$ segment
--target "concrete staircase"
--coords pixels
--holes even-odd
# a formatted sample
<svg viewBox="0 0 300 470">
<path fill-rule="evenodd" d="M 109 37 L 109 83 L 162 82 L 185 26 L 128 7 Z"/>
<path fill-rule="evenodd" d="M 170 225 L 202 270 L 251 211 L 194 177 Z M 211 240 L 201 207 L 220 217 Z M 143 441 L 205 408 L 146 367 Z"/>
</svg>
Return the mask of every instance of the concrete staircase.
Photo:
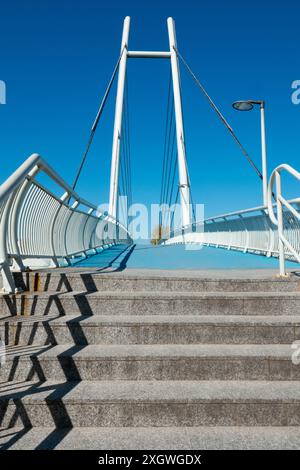
<svg viewBox="0 0 300 470">
<path fill-rule="evenodd" d="M 16 296 L 0 296 L 0 336 L 6 343 L 6 360 L 0 369 L 0 444 L 3 449 L 74 449 L 290 449 L 300 448 L 300 365 L 293 365 L 291 344 L 300 338 L 300 282 L 296 276 L 286 280 L 273 279 L 269 274 L 260 275 L 253 273 L 243 278 L 237 273 L 210 273 L 171 273 L 131 272 L 102 274 L 92 271 L 72 270 L 20 274 L 18 281 L 27 291 Z"/>
</svg>

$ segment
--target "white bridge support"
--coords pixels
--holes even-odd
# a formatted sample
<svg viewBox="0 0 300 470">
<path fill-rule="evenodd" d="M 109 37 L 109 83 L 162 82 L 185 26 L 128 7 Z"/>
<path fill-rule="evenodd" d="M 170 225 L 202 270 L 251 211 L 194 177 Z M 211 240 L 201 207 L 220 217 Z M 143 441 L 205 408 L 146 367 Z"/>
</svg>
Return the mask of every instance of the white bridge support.
<svg viewBox="0 0 300 470">
<path fill-rule="evenodd" d="M 182 214 L 182 226 L 185 227 L 191 223 L 190 198 L 190 189 L 186 158 L 184 132 L 182 108 L 180 85 L 180 78 L 178 60 L 176 51 L 177 49 L 176 37 L 174 20 L 172 18 L 168 18 L 167 22 L 168 26 L 169 41 L 171 57 L 171 65 L 173 85 L 174 100 L 177 144 L 178 160 L 179 180 L 180 198 Z"/>
<path fill-rule="evenodd" d="M 119 170 L 120 148 L 120 143 L 122 128 L 122 119 L 123 109 L 124 93 L 126 74 L 126 69 L 129 33 L 130 27 L 130 17 L 126 17 L 124 21 L 121 49 L 121 54 L 122 54 L 119 67 L 116 102 L 115 109 L 115 115 L 113 139 L 110 186 L 109 207 L 109 214 L 116 218 L 117 216 L 118 192 Z"/>
<path fill-rule="evenodd" d="M 186 157 L 182 107 L 181 96 L 179 67 L 176 50 L 177 46 L 174 19 L 168 18 L 167 22 L 169 39 L 170 51 L 128 51 L 128 45 L 130 22 L 130 17 L 126 17 L 124 21 L 121 50 L 122 55 L 120 63 L 118 81 L 115 111 L 115 117 L 113 138 L 109 205 L 109 212 L 113 217 L 117 217 L 118 197 L 119 166 L 120 154 L 120 141 L 122 137 L 122 121 L 123 105 L 127 58 L 133 58 L 170 59 L 172 75 L 175 113 L 176 130 L 178 161 L 180 195 L 182 222 L 183 227 L 190 225 L 191 221 L 190 196 L 190 188 Z"/>
</svg>

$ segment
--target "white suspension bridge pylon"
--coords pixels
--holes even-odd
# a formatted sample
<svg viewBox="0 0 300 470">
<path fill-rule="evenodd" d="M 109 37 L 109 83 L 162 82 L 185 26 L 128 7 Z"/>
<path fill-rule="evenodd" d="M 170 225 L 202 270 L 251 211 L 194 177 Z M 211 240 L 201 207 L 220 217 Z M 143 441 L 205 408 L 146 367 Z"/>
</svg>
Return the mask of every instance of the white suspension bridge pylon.
<svg viewBox="0 0 300 470">
<path fill-rule="evenodd" d="M 36 266 L 37 260 L 44 260 L 50 267 L 68 266 L 74 257 L 91 255 L 113 244 L 124 243 L 132 244 L 132 240 L 128 231 L 117 219 L 117 202 L 120 185 L 120 163 L 121 143 L 124 138 L 122 126 L 124 107 L 127 58 L 161 58 L 170 60 L 175 116 L 175 128 L 182 224 L 180 229 L 171 233 L 169 239 L 160 241 L 166 245 L 181 243 L 196 243 L 261 255 L 269 257 L 279 257 L 280 276 L 285 276 L 285 259 L 300 263 L 300 198 L 285 200 L 282 191 L 282 173 L 286 172 L 300 181 L 300 173 L 287 164 L 280 165 L 273 171 L 269 180 L 266 199 L 266 164 L 262 175 L 251 159 L 220 111 L 182 57 L 177 48 L 174 22 L 172 18 L 167 19 L 170 51 L 130 51 L 128 47 L 130 18 L 126 17 L 124 22 L 121 52 L 93 124 L 88 144 L 73 185 L 69 186 L 39 155 L 33 153 L 0 187 L 0 268 L 2 276 L 4 292 L 11 293 L 17 291 L 11 270 L 24 270 Z M 204 221 L 204 231 L 197 232 L 197 221 L 192 222 L 191 207 L 191 191 L 186 159 L 179 70 L 179 58 L 181 60 L 256 172 L 263 182 L 264 192 L 264 204 L 258 207 L 220 215 Z M 94 205 L 81 198 L 74 190 L 91 144 L 117 71 L 118 79 L 113 139 L 109 207 L 109 214 L 99 213 Z M 61 190 L 61 194 L 56 194 L 38 181 L 38 175 L 44 172 Z M 127 181 L 122 190 L 130 191 L 128 181 L 130 169 L 127 161 L 124 170 L 127 176 Z M 170 193 L 167 187 L 166 195 Z"/>
<path fill-rule="evenodd" d="M 117 205 L 119 174 L 120 141 L 122 137 L 122 120 L 125 82 L 127 58 L 169 59 L 171 62 L 176 129 L 180 196 L 182 215 L 182 222 L 183 226 L 188 226 L 191 222 L 190 197 L 190 187 L 187 168 L 184 133 L 181 96 L 179 68 L 176 50 L 177 47 L 176 40 L 175 26 L 172 18 L 168 18 L 167 22 L 168 28 L 170 51 L 132 51 L 128 50 L 128 46 L 130 26 L 130 17 L 126 17 L 124 21 L 121 49 L 121 56 L 118 79 L 114 126 L 110 188 L 109 212 L 112 216 L 117 217 Z"/>
</svg>

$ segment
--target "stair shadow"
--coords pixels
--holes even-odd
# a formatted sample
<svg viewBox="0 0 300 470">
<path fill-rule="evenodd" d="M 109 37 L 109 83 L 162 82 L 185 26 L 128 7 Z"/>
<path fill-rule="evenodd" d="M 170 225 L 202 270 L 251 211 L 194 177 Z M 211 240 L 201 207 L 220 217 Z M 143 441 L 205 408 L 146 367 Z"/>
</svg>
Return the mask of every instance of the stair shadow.
<svg viewBox="0 0 300 470">
<path fill-rule="evenodd" d="M 59 384 L 43 385 L 47 378 L 39 357 L 45 350 L 31 354 L 31 367 L 25 382 L 13 383 L 14 387 L 4 395 L 0 402 L 0 426 L 8 411 L 9 405 L 14 404 L 15 409 L 8 423 L 8 429 L 14 427 L 19 420 L 24 428 L 12 435 L 8 442 L 4 444 L 2 448 L 9 449 L 24 435 L 33 427 L 23 399 L 28 396 L 41 391 L 47 391 L 52 392 L 46 397 L 45 401 L 54 423 L 55 428 L 35 449 L 54 449 L 70 431 L 73 425 L 63 400 L 70 391 L 75 388 L 82 379 L 74 359 L 74 354 L 81 350 L 89 344 L 80 321 L 93 315 L 87 294 L 98 290 L 91 274 L 82 273 L 81 277 L 86 291 L 73 295 L 79 311 L 79 316 L 65 322 L 74 343 L 68 350 L 56 357 L 65 376 L 66 381 L 63 386 Z M 22 315 L 27 318 L 36 315 L 45 316 L 45 321 L 33 322 L 27 345 L 33 345 L 40 323 L 46 331 L 46 344 L 50 348 L 57 344 L 54 330 L 51 322 L 57 317 L 46 319 L 49 314 L 53 314 L 53 303 L 58 316 L 65 316 L 66 312 L 60 298 L 62 294 L 73 291 L 66 273 L 61 273 L 54 294 L 49 295 L 42 313 L 38 310 L 39 302 L 39 273 L 35 273 L 33 283 L 34 293 L 31 304 L 28 303 L 28 293 L 3 296 L 11 316 Z M 114 256 L 104 267 L 92 271 L 98 273 L 105 272 L 117 262 L 120 264 L 111 272 L 125 270 L 128 260 L 135 248 L 135 244 L 128 249 L 128 245 Z M 9 376 L 9 381 L 13 381 L 17 370 L 21 365 L 20 357 L 18 356 L 13 359 Z M 19 345 L 23 325 L 20 320 L 16 327 L 15 342 Z M 48 291 L 51 283 L 51 273 L 47 273 L 43 291 Z M 37 382 L 24 391 L 20 390 L 26 382 L 36 378 Z M 32 284 L 30 277 L 31 273 L 26 273 L 26 279 L 24 283 L 24 288 L 29 288 Z M 7 344 L 9 337 L 9 321 L 5 327 L 5 338 Z M 6 382 L 6 387 L 10 382 Z"/>
<path fill-rule="evenodd" d="M 135 243 L 131 246 L 126 245 L 123 249 L 119 250 L 114 247 L 103 252 L 97 255 L 93 255 L 93 260 L 92 267 L 96 268 L 95 272 L 100 273 L 109 270 L 109 272 L 118 272 L 122 271 L 126 269 L 128 260 L 132 254 L 136 246 Z M 87 267 L 91 267 L 88 260 L 81 260 L 73 264 L 77 266 Z M 96 263 L 98 258 L 100 265 L 103 260 L 103 256 L 111 255 L 111 259 L 108 259 L 105 265 L 98 268 Z M 118 265 L 115 269 L 111 269 L 116 262 Z M 117 253 L 115 256 L 115 251 Z"/>
<path fill-rule="evenodd" d="M 88 301 L 84 294 L 74 295 L 80 314 L 79 316 L 66 324 L 74 343 L 70 348 L 56 357 L 67 381 L 61 384 L 42 385 L 46 382 L 47 377 L 39 357 L 45 349 L 30 356 L 31 366 L 25 382 L 20 382 L 19 387 L 15 388 L 16 383 L 12 384 L 14 388 L 3 395 L 0 401 L 0 427 L 4 420 L 12 402 L 16 406 L 12 416 L 9 420 L 8 429 L 14 427 L 19 420 L 24 428 L 11 437 L 1 448 L 6 449 L 10 448 L 33 427 L 29 414 L 26 409 L 26 404 L 22 399 L 30 395 L 43 391 L 52 392 L 44 399 L 53 420 L 55 428 L 35 449 L 54 449 L 71 430 L 73 425 L 67 409 L 64 403 L 64 399 L 71 390 L 75 388 L 82 379 L 74 359 L 74 354 L 88 345 L 88 341 L 79 320 L 89 317 L 86 312 L 93 313 Z M 58 294 L 50 296 L 44 310 L 43 315 L 47 316 L 54 301 L 60 317 L 66 315 Z M 55 333 L 51 324 L 54 318 L 48 320 L 41 323 L 47 333 L 46 338 L 50 348 L 57 344 Z M 20 356 L 13 358 L 11 369 L 9 373 L 9 380 L 12 381 L 15 376 L 17 368 L 21 366 Z M 39 325 L 37 321 L 33 326 L 28 341 L 32 345 Z M 38 381 L 24 391 L 18 389 L 36 377 Z M 31 307 L 30 315 L 34 315 L 38 302 L 34 302 Z M 20 338 L 21 324 L 17 329 L 16 338 Z M 10 384 L 6 381 L 5 386 Z M 65 281 L 64 277 L 61 282 Z"/>
<path fill-rule="evenodd" d="M 293 276 L 300 277 L 300 271 L 291 271 L 291 273 Z"/>
</svg>

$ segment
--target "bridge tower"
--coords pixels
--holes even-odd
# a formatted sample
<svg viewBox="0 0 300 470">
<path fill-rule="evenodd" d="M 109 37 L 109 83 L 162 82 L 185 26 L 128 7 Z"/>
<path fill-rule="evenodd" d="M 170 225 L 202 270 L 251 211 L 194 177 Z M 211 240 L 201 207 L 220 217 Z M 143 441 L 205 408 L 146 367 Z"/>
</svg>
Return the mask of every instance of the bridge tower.
<svg viewBox="0 0 300 470">
<path fill-rule="evenodd" d="M 186 158 L 186 154 L 184 132 L 182 107 L 180 83 L 180 75 L 177 54 L 176 34 L 174 20 L 170 17 L 167 21 L 170 51 L 130 51 L 128 48 L 130 25 L 130 17 L 126 17 L 124 21 L 121 48 L 121 57 L 119 66 L 115 113 L 112 153 L 110 187 L 109 210 L 110 215 L 117 217 L 117 209 L 120 151 L 120 146 L 122 135 L 122 120 L 127 58 L 134 58 L 169 59 L 171 63 L 175 116 L 178 163 L 179 182 L 182 222 L 182 226 L 188 226 L 191 222 L 190 186 Z"/>
</svg>

